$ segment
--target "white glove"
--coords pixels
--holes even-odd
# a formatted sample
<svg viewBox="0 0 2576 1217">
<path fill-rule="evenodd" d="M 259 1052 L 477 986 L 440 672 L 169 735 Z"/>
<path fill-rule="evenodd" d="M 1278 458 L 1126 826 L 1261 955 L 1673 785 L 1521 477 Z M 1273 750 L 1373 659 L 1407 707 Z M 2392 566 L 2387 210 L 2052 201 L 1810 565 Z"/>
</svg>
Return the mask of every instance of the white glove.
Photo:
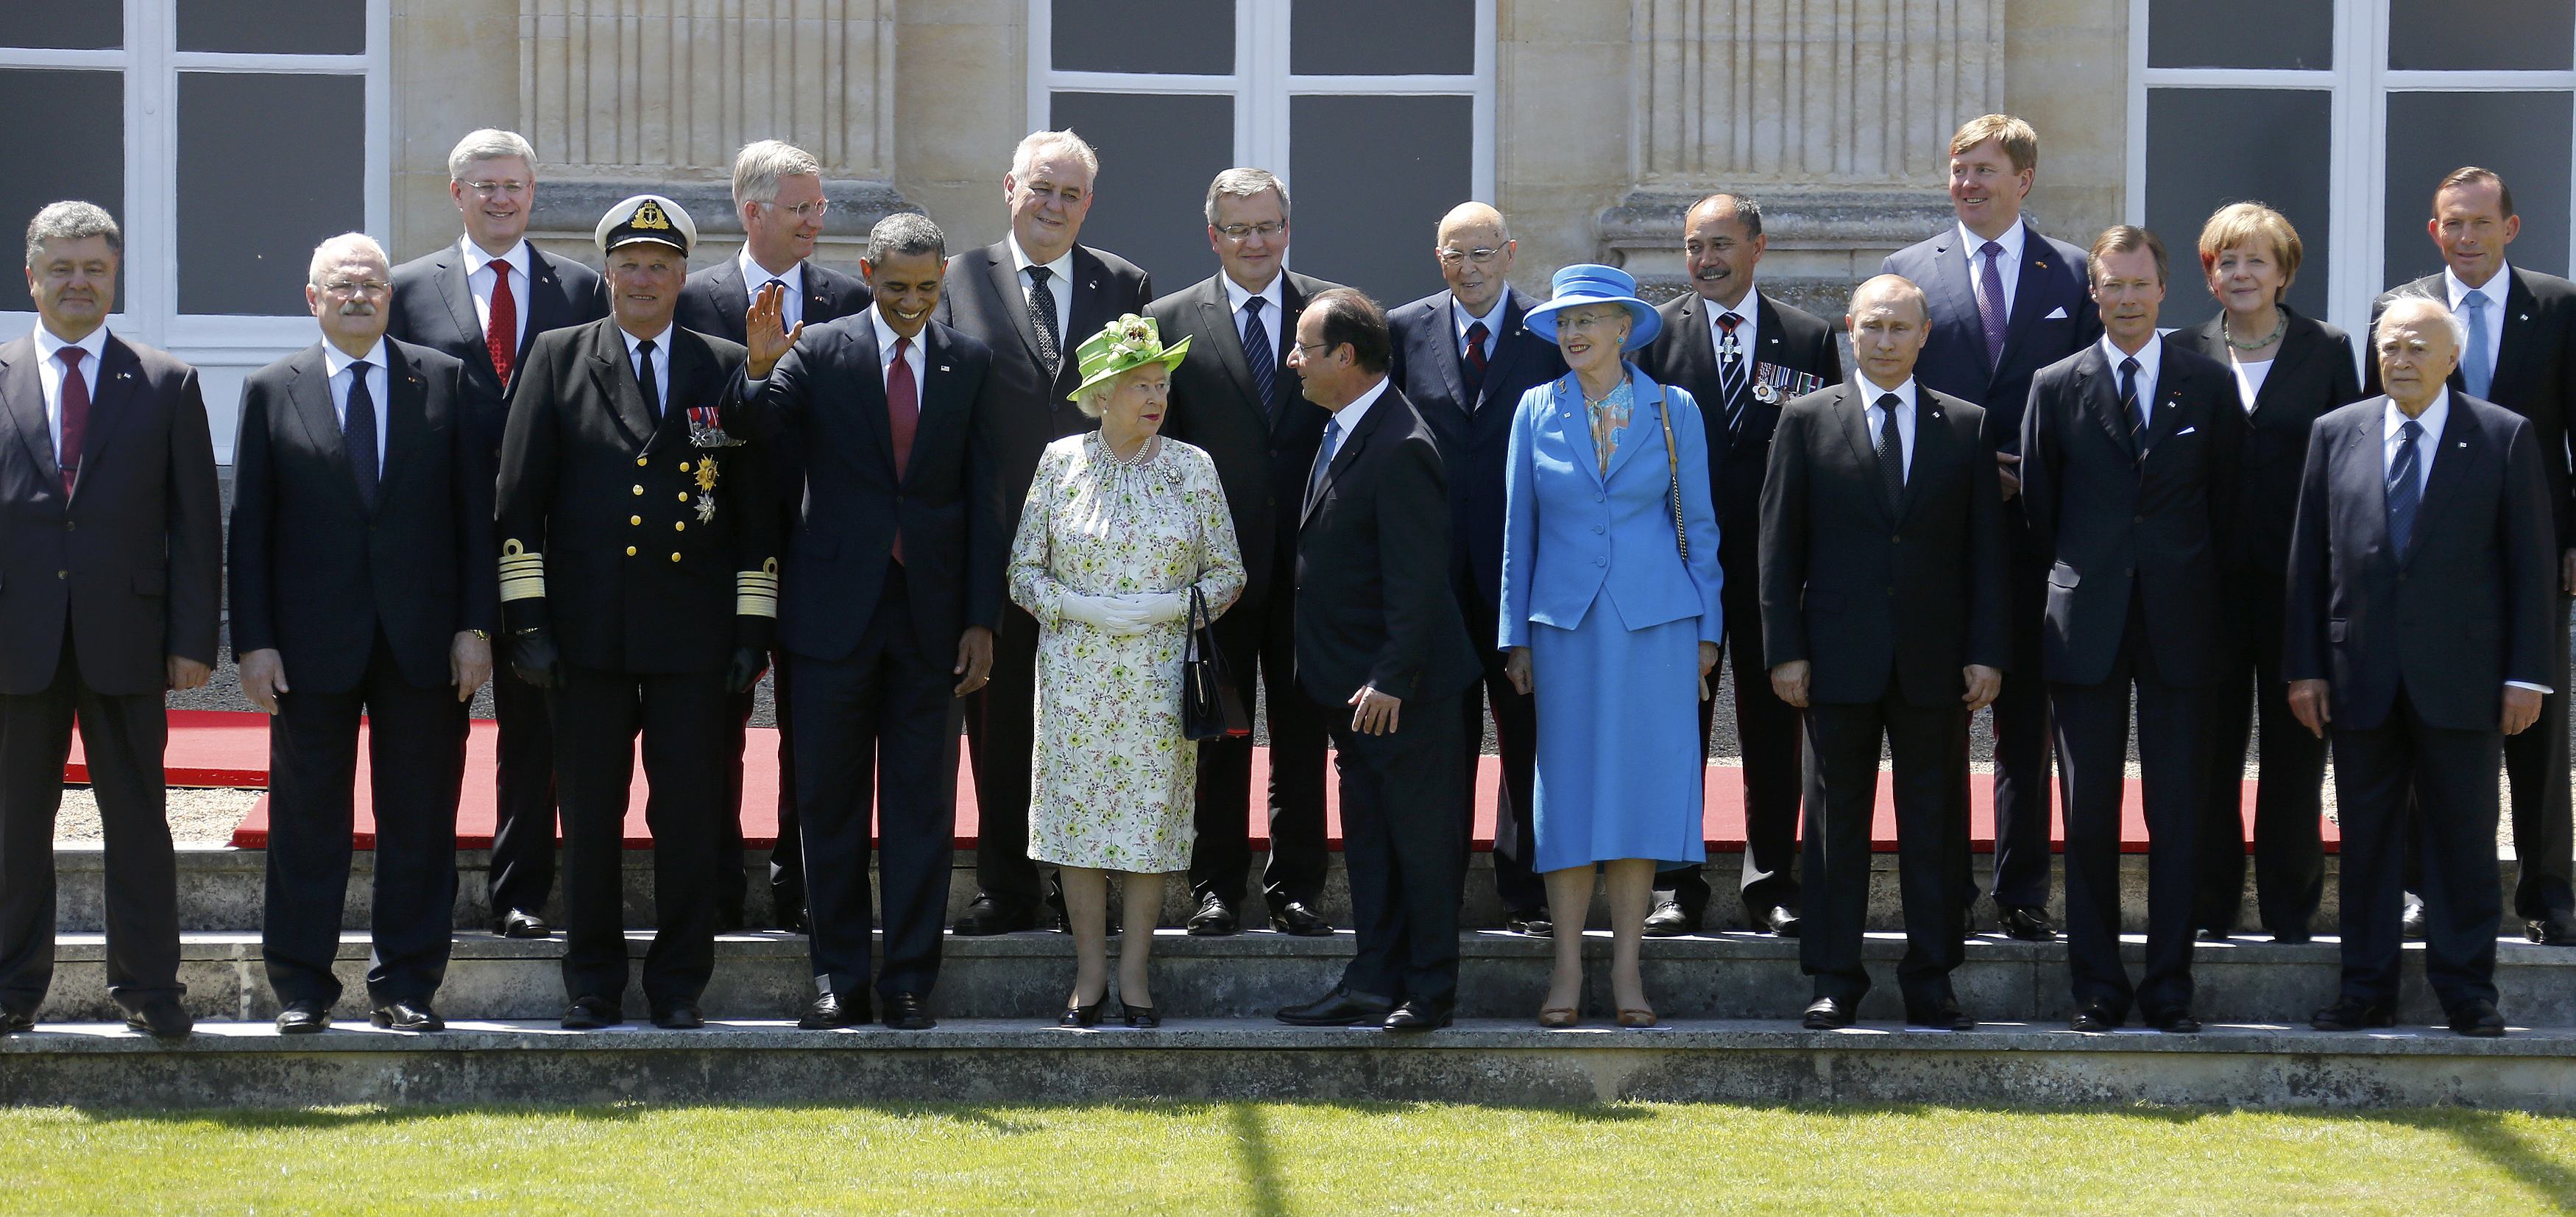
<svg viewBox="0 0 2576 1217">
<path fill-rule="evenodd" d="M 1190 607 L 1190 598 L 1188 588 L 1167 592 L 1133 594 L 1119 598 L 1137 609 L 1145 626 L 1153 626 L 1181 620 L 1187 617 Z"/>
<path fill-rule="evenodd" d="M 1125 596 L 1097 596 L 1068 592 L 1060 595 L 1060 612 L 1066 618 L 1089 625 L 1113 636 L 1124 636 L 1142 632 L 1147 627 L 1142 611 Z"/>
</svg>

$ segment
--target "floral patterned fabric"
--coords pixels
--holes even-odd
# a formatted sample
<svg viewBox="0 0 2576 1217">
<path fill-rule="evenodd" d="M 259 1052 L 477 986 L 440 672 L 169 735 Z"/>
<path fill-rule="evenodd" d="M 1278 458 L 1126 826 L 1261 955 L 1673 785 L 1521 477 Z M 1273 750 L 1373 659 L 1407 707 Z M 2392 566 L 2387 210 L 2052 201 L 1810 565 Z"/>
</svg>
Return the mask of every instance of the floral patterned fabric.
<svg viewBox="0 0 2576 1217">
<path fill-rule="evenodd" d="M 1173 591 L 1197 583 L 1211 614 L 1221 614 L 1245 587 L 1245 571 L 1213 462 L 1201 448 L 1159 437 L 1141 464 L 1120 462 L 1096 432 L 1057 440 L 1045 450 L 1027 498 L 1009 564 L 1010 597 L 1040 623 L 1029 856 L 1056 864 L 1144 873 L 1186 870 L 1194 841 L 1195 744 L 1181 735 L 1181 665 L 1189 630 L 1186 617 L 1128 636 L 1113 636 L 1060 612 L 1064 594 L 1111 595 Z"/>
<path fill-rule="evenodd" d="M 1624 379 L 1606 398 L 1598 402 L 1586 400 L 1587 419 L 1595 448 L 1600 472 L 1606 477 L 1610 463 L 1620 445 L 1632 414 L 1634 394 L 1631 380 Z"/>
</svg>

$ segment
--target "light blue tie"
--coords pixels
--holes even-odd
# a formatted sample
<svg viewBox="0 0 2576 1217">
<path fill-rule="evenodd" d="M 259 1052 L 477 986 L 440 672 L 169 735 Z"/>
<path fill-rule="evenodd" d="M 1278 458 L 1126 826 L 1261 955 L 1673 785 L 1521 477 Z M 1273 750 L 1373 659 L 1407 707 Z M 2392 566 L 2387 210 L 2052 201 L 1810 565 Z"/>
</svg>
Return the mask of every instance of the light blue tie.
<svg viewBox="0 0 2576 1217">
<path fill-rule="evenodd" d="M 1306 497 L 1307 508 L 1311 510 L 1323 485 L 1331 463 L 1336 453 L 1340 436 L 1338 417 L 1328 419 L 1310 476 Z"/>
<path fill-rule="evenodd" d="M 2421 490 L 2418 471 L 2418 440 L 2424 430 L 2419 422 L 2409 419 L 2402 424 L 2400 448 L 2392 463 L 2385 489 L 2388 533 L 2395 555 L 2402 560 L 2408 551 L 2412 529 L 2421 500 Z"/>
<path fill-rule="evenodd" d="M 2489 341 L 2486 308 L 2489 299 L 2480 290 L 2471 290 L 2462 297 L 2461 309 L 2466 314 L 2467 348 L 2461 359 L 2461 369 L 2467 394 L 2483 399 L 2487 397 L 2491 383 L 2493 367 L 2488 357 Z"/>
</svg>

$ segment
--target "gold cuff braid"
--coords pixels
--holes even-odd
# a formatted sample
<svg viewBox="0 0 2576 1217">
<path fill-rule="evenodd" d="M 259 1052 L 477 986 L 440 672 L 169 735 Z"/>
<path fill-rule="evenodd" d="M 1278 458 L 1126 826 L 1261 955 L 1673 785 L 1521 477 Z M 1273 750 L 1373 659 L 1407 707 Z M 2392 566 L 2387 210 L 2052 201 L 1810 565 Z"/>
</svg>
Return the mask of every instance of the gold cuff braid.
<svg viewBox="0 0 2576 1217">
<path fill-rule="evenodd" d="M 504 543 L 498 567 L 500 599 L 504 601 L 542 599 L 546 594 L 544 562 L 542 553 L 527 552 L 520 541 L 512 539 Z"/>
<path fill-rule="evenodd" d="M 737 615 L 774 618 L 778 615 L 779 578 L 777 558 L 766 559 L 759 571 L 737 571 Z"/>
</svg>

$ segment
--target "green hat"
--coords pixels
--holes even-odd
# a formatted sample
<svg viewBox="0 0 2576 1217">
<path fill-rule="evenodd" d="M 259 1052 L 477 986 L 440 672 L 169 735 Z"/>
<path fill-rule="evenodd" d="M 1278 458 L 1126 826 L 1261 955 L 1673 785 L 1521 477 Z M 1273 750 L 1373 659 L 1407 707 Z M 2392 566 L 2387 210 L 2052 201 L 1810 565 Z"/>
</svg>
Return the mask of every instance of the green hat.
<svg viewBox="0 0 2576 1217">
<path fill-rule="evenodd" d="M 1160 363 L 1167 371 L 1182 362 L 1192 341 L 1188 337 L 1167 348 L 1161 342 L 1155 320 L 1130 313 L 1111 322 L 1098 333 L 1083 341 L 1076 353 L 1077 367 L 1083 380 L 1066 399 L 1078 402 L 1085 393 L 1127 372 L 1152 363 Z"/>
</svg>

